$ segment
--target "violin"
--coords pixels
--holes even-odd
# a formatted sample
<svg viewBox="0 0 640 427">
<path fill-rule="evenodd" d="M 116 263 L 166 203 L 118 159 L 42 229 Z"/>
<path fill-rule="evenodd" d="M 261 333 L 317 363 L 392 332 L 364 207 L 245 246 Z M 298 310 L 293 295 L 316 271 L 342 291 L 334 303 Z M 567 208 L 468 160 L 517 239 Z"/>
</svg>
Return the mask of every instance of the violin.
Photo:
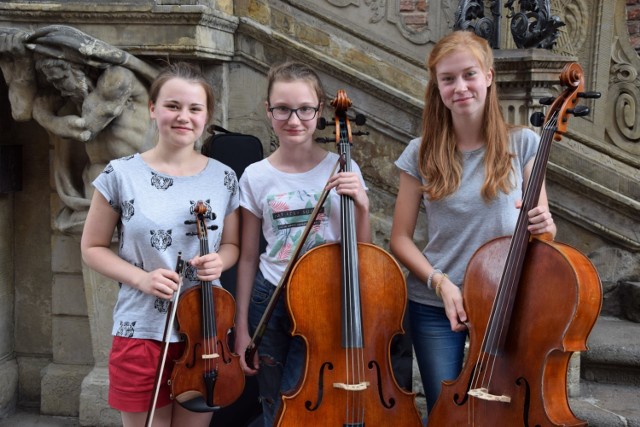
<svg viewBox="0 0 640 427">
<path fill-rule="evenodd" d="M 190 288 L 183 292 L 178 301 L 176 317 L 179 326 L 178 331 L 184 338 L 185 349 L 180 359 L 176 360 L 169 384 L 171 388 L 171 398 L 190 411 L 199 412 L 213 411 L 229 405 L 239 398 L 244 389 L 245 377 L 239 362 L 239 356 L 231 352 L 229 344 L 229 333 L 234 326 L 235 310 L 235 300 L 228 291 L 207 281 L 201 281 L 201 285 Z M 195 210 L 197 233 L 200 243 L 200 256 L 210 253 L 206 229 L 215 229 L 217 226 L 207 227 L 205 221 L 207 209 L 202 201 L 198 201 Z"/>
<path fill-rule="evenodd" d="M 588 108 L 577 104 L 579 98 L 597 98 L 600 94 L 584 91 L 583 72 L 578 63 L 565 65 L 559 79 L 566 88 L 557 98 L 545 100 L 550 107 L 544 121 L 540 144 L 513 236 L 500 237 L 483 244 L 472 257 L 465 273 L 463 292 L 464 307 L 468 317 L 470 348 L 463 370 L 456 380 L 443 382 L 442 391 L 429 416 L 429 427 L 484 426 L 586 426 L 585 422 L 575 417 L 568 404 L 566 378 L 572 352 L 586 350 L 587 338 L 598 317 L 602 302 L 602 288 L 596 269 L 586 256 L 568 245 L 552 241 L 546 236 L 531 236 L 528 230 L 528 211 L 537 206 L 552 142 L 560 140 L 566 131 L 570 115 L 581 116 L 588 114 Z"/>
<path fill-rule="evenodd" d="M 277 419 L 276 426 L 347 426 L 352 427 L 377 426 L 420 427 L 421 421 L 413 394 L 401 389 L 394 378 L 390 358 L 390 341 L 396 334 L 403 333 L 402 324 L 406 301 L 406 289 L 404 276 L 398 264 L 387 252 L 374 245 L 356 242 L 354 200 L 347 196 L 341 196 L 341 242 L 317 246 L 299 258 L 292 270 L 286 289 L 286 296 L 293 327 L 292 334 L 302 337 L 306 344 L 306 363 L 301 382 L 292 393 L 283 396 Z M 330 105 L 335 107 L 335 133 L 340 159 L 341 171 L 351 171 L 350 147 L 352 142 L 352 134 L 347 114 L 351 102 L 344 91 L 340 91 Z"/>
</svg>

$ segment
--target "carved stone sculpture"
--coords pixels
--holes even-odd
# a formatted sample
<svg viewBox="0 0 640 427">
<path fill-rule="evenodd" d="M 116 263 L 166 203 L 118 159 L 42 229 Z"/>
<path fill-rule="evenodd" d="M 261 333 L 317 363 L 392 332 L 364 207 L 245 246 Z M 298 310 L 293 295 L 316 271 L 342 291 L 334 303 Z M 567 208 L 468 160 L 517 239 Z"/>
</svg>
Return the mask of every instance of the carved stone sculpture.
<svg viewBox="0 0 640 427">
<path fill-rule="evenodd" d="M 149 122 L 148 109 L 148 85 L 157 72 L 154 68 L 125 52 L 71 27 L 54 25 L 28 32 L 13 28 L 0 28 L 0 67 L 9 89 L 9 97 L 14 119 L 20 121 L 33 119 L 49 133 L 54 150 L 54 174 L 57 191 L 64 205 L 56 220 L 56 227 L 63 232 L 80 233 L 93 192 L 91 183 L 110 160 L 145 150 L 152 141 L 146 137 Z M 84 144 L 84 150 L 78 150 L 79 144 Z"/>
</svg>

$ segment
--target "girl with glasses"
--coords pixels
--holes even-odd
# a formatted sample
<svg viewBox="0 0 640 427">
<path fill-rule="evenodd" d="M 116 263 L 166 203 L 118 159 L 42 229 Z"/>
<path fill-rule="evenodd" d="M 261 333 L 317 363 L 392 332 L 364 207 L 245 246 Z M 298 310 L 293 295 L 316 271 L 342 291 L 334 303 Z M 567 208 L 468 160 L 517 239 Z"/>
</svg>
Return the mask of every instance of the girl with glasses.
<svg viewBox="0 0 640 427">
<path fill-rule="evenodd" d="M 360 170 L 354 163 L 351 172 L 340 172 L 330 177 L 339 156 L 326 150 L 314 142 L 314 133 L 325 102 L 324 92 L 317 74 L 305 64 L 288 62 L 271 68 L 268 77 L 266 112 L 279 142 L 278 148 L 267 158 L 248 167 L 240 179 L 240 201 L 242 221 L 242 240 L 238 271 L 236 302 L 237 306 L 235 351 L 241 356 L 241 363 L 247 375 L 257 375 L 263 410 L 265 427 L 272 426 L 281 400 L 280 393 L 294 388 L 301 376 L 305 353 L 302 338 L 291 338 L 291 322 L 282 295 L 268 323 L 253 364 L 257 370 L 248 367 L 244 358 L 246 348 L 290 260 L 291 255 L 325 185 L 331 190 L 303 247 L 303 252 L 323 243 L 337 242 L 340 237 L 340 195 L 351 196 L 356 204 L 357 241 L 370 242 L 369 201 Z M 259 247 L 261 232 L 267 241 L 266 250 L 260 254 Z"/>
</svg>

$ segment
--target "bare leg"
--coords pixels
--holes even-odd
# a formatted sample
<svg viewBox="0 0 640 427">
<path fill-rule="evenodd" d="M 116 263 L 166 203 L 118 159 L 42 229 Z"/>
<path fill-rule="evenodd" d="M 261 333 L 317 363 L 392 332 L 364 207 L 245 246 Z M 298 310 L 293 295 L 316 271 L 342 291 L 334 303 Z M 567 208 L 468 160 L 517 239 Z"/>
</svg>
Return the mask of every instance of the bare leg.
<svg viewBox="0 0 640 427">
<path fill-rule="evenodd" d="M 171 427 L 172 411 L 172 405 L 170 404 L 160 408 L 156 408 L 151 425 L 153 427 Z M 129 412 L 121 412 L 121 415 L 123 423 L 123 427 L 144 427 L 147 416 L 147 412 L 137 412 L 133 413 Z"/>
<path fill-rule="evenodd" d="M 207 412 L 201 413 L 188 411 L 176 402 L 173 405 L 173 413 L 171 425 L 177 427 L 183 426 L 196 427 L 208 427 L 210 423 L 214 412 Z"/>
</svg>

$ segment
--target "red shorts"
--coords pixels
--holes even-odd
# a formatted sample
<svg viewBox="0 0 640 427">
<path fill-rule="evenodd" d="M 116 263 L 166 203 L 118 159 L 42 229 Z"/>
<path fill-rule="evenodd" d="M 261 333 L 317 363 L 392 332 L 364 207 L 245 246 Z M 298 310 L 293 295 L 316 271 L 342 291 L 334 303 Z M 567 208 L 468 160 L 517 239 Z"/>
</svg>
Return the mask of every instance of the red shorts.
<svg viewBox="0 0 640 427">
<path fill-rule="evenodd" d="M 154 340 L 129 338 L 114 336 L 109 361 L 109 393 L 108 402 L 114 408 L 123 412 L 148 412 L 154 392 L 154 384 L 158 365 L 163 348 L 163 343 Z M 185 343 L 170 343 L 159 391 L 156 407 L 161 407 L 171 403 L 170 394 L 170 388 L 168 384 L 175 361 L 181 356 Z"/>
</svg>

